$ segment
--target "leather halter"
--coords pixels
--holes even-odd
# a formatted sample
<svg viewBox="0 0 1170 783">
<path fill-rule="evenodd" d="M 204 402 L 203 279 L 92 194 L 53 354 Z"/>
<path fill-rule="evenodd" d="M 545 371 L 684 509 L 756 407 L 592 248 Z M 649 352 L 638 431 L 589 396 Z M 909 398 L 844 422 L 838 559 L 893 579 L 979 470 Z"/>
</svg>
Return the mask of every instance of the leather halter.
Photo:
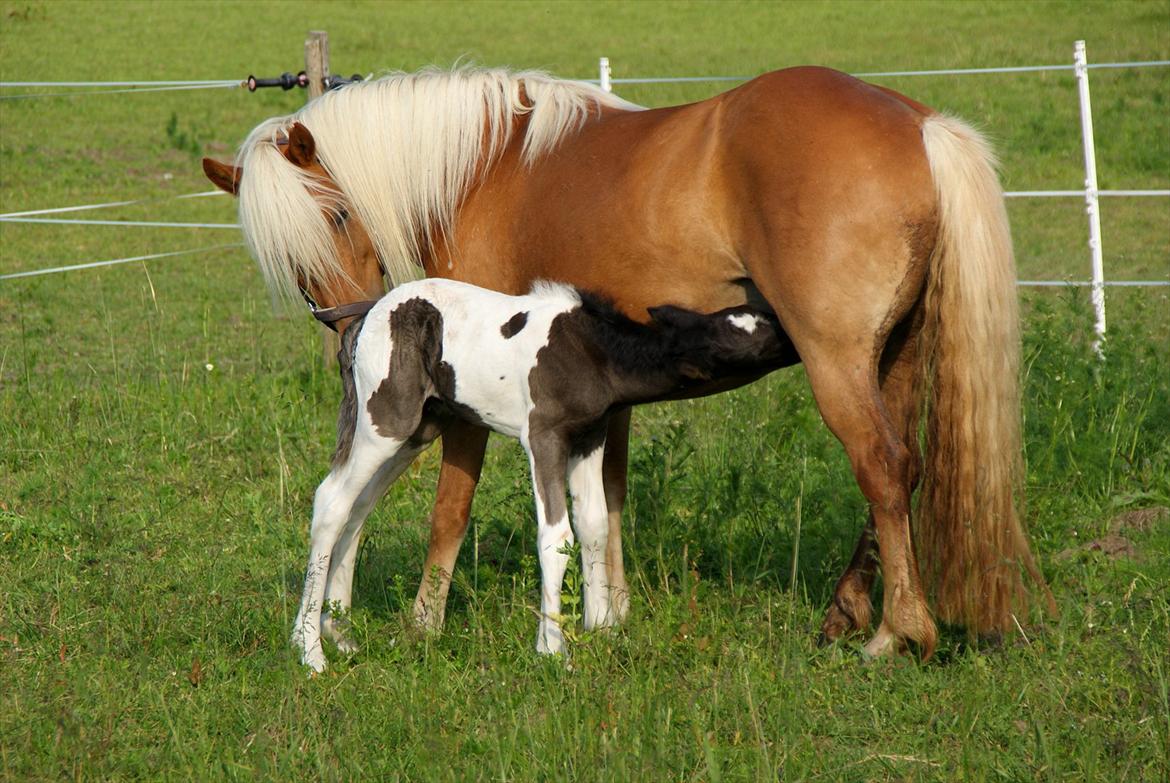
<svg viewBox="0 0 1170 783">
<path fill-rule="evenodd" d="M 300 287 L 300 291 L 314 318 L 337 333 L 336 322 L 348 317 L 365 315 L 379 300 L 363 300 L 327 308 L 320 308 L 316 302 L 304 287 Z"/>
</svg>

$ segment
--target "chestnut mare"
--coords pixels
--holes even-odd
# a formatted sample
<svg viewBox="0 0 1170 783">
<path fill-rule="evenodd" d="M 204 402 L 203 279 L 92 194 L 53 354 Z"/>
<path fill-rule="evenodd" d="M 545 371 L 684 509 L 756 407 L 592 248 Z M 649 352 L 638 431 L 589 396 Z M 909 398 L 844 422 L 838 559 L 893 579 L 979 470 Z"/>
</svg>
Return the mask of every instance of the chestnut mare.
<svg viewBox="0 0 1170 783">
<path fill-rule="evenodd" d="M 880 626 L 864 648 L 870 656 L 900 652 L 911 642 L 928 659 L 937 643 L 934 616 L 979 634 L 1005 632 L 1024 620 L 1031 596 L 1028 581 L 1046 593 L 1016 509 L 1021 482 L 1018 312 L 1010 233 L 992 152 L 977 131 L 899 94 L 829 69 L 802 67 L 773 72 L 700 103 L 646 111 L 588 85 L 528 72 L 467 68 L 393 75 L 329 92 L 291 116 L 271 119 L 252 131 L 233 166 L 204 159 L 210 181 L 237 196 L 243 232 L 270 285 L 284 293 L 302 291 L 340 331 L 382 288 L 421 274 L 455 279 L 511 294 L 523 294 L 535 279 L 558 280 L 601 293 L 629 316 L 643 321 L 648 307 L 668 303 L 705 313 L 747 303 L 774 311 L 804 365 L 822 418 L 844 447 L 871 512 L 821 628 L 827 640 L 869 627 L 876 565 L 884 584 Z M 461 423 L 446 430 L 430 546 L 414 613 L 422 624 L 438 627 L 482 462 L 488 430 Z M 629 412 L 611 420 L 603 470 L 609 521 L 607 568 L 616 621 L 627 609 L 618 524 L 626 490 Z M 923 484 L 911 526 L 911 496 Z M 919 449 L 919 425 L 925 421 L 925 451 Z"/>
</svg>

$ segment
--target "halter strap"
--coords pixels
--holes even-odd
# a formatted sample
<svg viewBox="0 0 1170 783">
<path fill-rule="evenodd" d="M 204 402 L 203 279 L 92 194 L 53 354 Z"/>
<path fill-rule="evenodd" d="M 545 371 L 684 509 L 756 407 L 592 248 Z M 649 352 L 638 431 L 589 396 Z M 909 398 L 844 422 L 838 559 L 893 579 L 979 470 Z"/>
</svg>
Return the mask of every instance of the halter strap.
<svg viewBox="0 0 1170 783">
<path fill-rule="evenodd" d="M 336 322 L 348 317 L 365 315 L 379 300 L 363 300 L 327 308 L 321 308 L 304 287 L 300 287 L 300 292 L 315 319 L 337 332 Z"/>
<path fill-rule="evenodd" d="M 348 317 L 364 315 L 371 310 L 378 300 L 364 300 L 329 308 L 312 310 L 313 317 L 335 331 L 337 331 L 335 322 Z"/>
</svg>

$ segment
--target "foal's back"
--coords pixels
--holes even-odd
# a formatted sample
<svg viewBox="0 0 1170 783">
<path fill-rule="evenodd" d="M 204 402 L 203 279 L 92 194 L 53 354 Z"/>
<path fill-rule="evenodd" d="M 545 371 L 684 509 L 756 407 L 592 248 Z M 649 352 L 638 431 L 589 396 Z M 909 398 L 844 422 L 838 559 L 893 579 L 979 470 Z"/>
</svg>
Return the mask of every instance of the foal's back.
<svg viewBox="0 0 1170 783">
<path fill-rule="evenodd" d="M 571 287 L 540 282 L 529 295 L 511 296 L 449 280 L 427 279 L 397 286 L 368 313 L 356 343 L 354 367 L 358 405 L 365 406 L 378 432 L 403 437 L 409 427 L 405 419 L 415 402 L 437 397 L 459 415 L 477 421 L 502 434 L 519 438 L 531 403 L 527 381 L 539 350 L 547 344 L 552 321 L 561 314 L 581 305 L 579 296 Z M 401 417 L 395 432 L 386 432 L 379 419 Z"/>
</svg>

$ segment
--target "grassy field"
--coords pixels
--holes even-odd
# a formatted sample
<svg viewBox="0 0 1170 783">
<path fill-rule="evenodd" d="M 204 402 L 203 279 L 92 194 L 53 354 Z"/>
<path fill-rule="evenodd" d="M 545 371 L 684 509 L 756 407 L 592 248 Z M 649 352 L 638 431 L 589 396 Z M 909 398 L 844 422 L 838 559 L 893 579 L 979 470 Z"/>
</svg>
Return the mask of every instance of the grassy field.
<svg viewBox="0 0 1170 783">
<path fill-rule="evenodd" d="M 1091 316 L 1083 290 L 1025 292 L 1027 515 L 1041 563 L 1062 610 L 1000 646 L 975 646 L 947 631 L 934 661 L 861 664 L 856 646 L 815 647 L 821 613 L 866 513 L 841 449 L 822 425 L 800 369 L 789 370 L 731 395 L 640 410 L 636 415 L 625 551 L 635 591 L 630 624 L 612 633 L 574 636 L 571 669 L 531 652 L 538 595 L 532 505 L 525 460 L 514 442 L 493 439 L 442 636 L 419 636 L 405 620 L 420 571 L 438 456 L 428 451 L 374 511 L 360 557 L 353 618 L 363 653 L 310 680 L 286 644 L 298 600 L 312 494 L 331 453 L 339 383 L 318 361 L 318 329 L 300 312 L 275 316 L 256 269 L 241 250 L 230 249 L 105 269 L 0 282 L 0 779 L 331 780 L 1166 780 L 1170 772 L 1170 309 L 1166 288 L 1111 290 L 1108 362 L 1091 358 Z M 226 79 L 299 70 L 306 30 L 329 30 L 334 71 L 350 74 L 470 59 L 591 78 L 599 55 L 610 56 L 616 76 L 746 74 L 810 61 L 854 72 L 1069 62 L 1073 40 L 1085 37 L 1094 62 L 1170 59 L 1170 7 L 1165 3 L 416 4 L 0 3 L 0 80 Z M 0 100 L 0 212 L 149 198 L 148 203 L 80 217 L 233 222 L 229 199 L 175 200 L 169 197 L 208 189 L 197 164 L 204 153 L 226 158 L 253 125 L 302 102 L 300 93 L 208 90 Z M 885 78 L 881 82 L 980 124 L 998 141 L 1007 189 L 1076 188 L 1083 177 L 1073 77 L 1059 74 Z M 1170 175 L 1170 68 L 1092 72 L 1101 187 L 1167 188 Z M 236 242 L 233 231 L 1 224 L 0 273 Z M 1022 278 L 1085 279 L 1084 209 L 1077 201 L 1010 202 Z M 1107 275 L 1116 279 L 1168 279 L 1170 215 L 1166 199 L 1112 200 L 1103 205 Z M 653 106 L 704 97 L 718 85 L 630 87 L 625 96 Z"/>
</svg>

